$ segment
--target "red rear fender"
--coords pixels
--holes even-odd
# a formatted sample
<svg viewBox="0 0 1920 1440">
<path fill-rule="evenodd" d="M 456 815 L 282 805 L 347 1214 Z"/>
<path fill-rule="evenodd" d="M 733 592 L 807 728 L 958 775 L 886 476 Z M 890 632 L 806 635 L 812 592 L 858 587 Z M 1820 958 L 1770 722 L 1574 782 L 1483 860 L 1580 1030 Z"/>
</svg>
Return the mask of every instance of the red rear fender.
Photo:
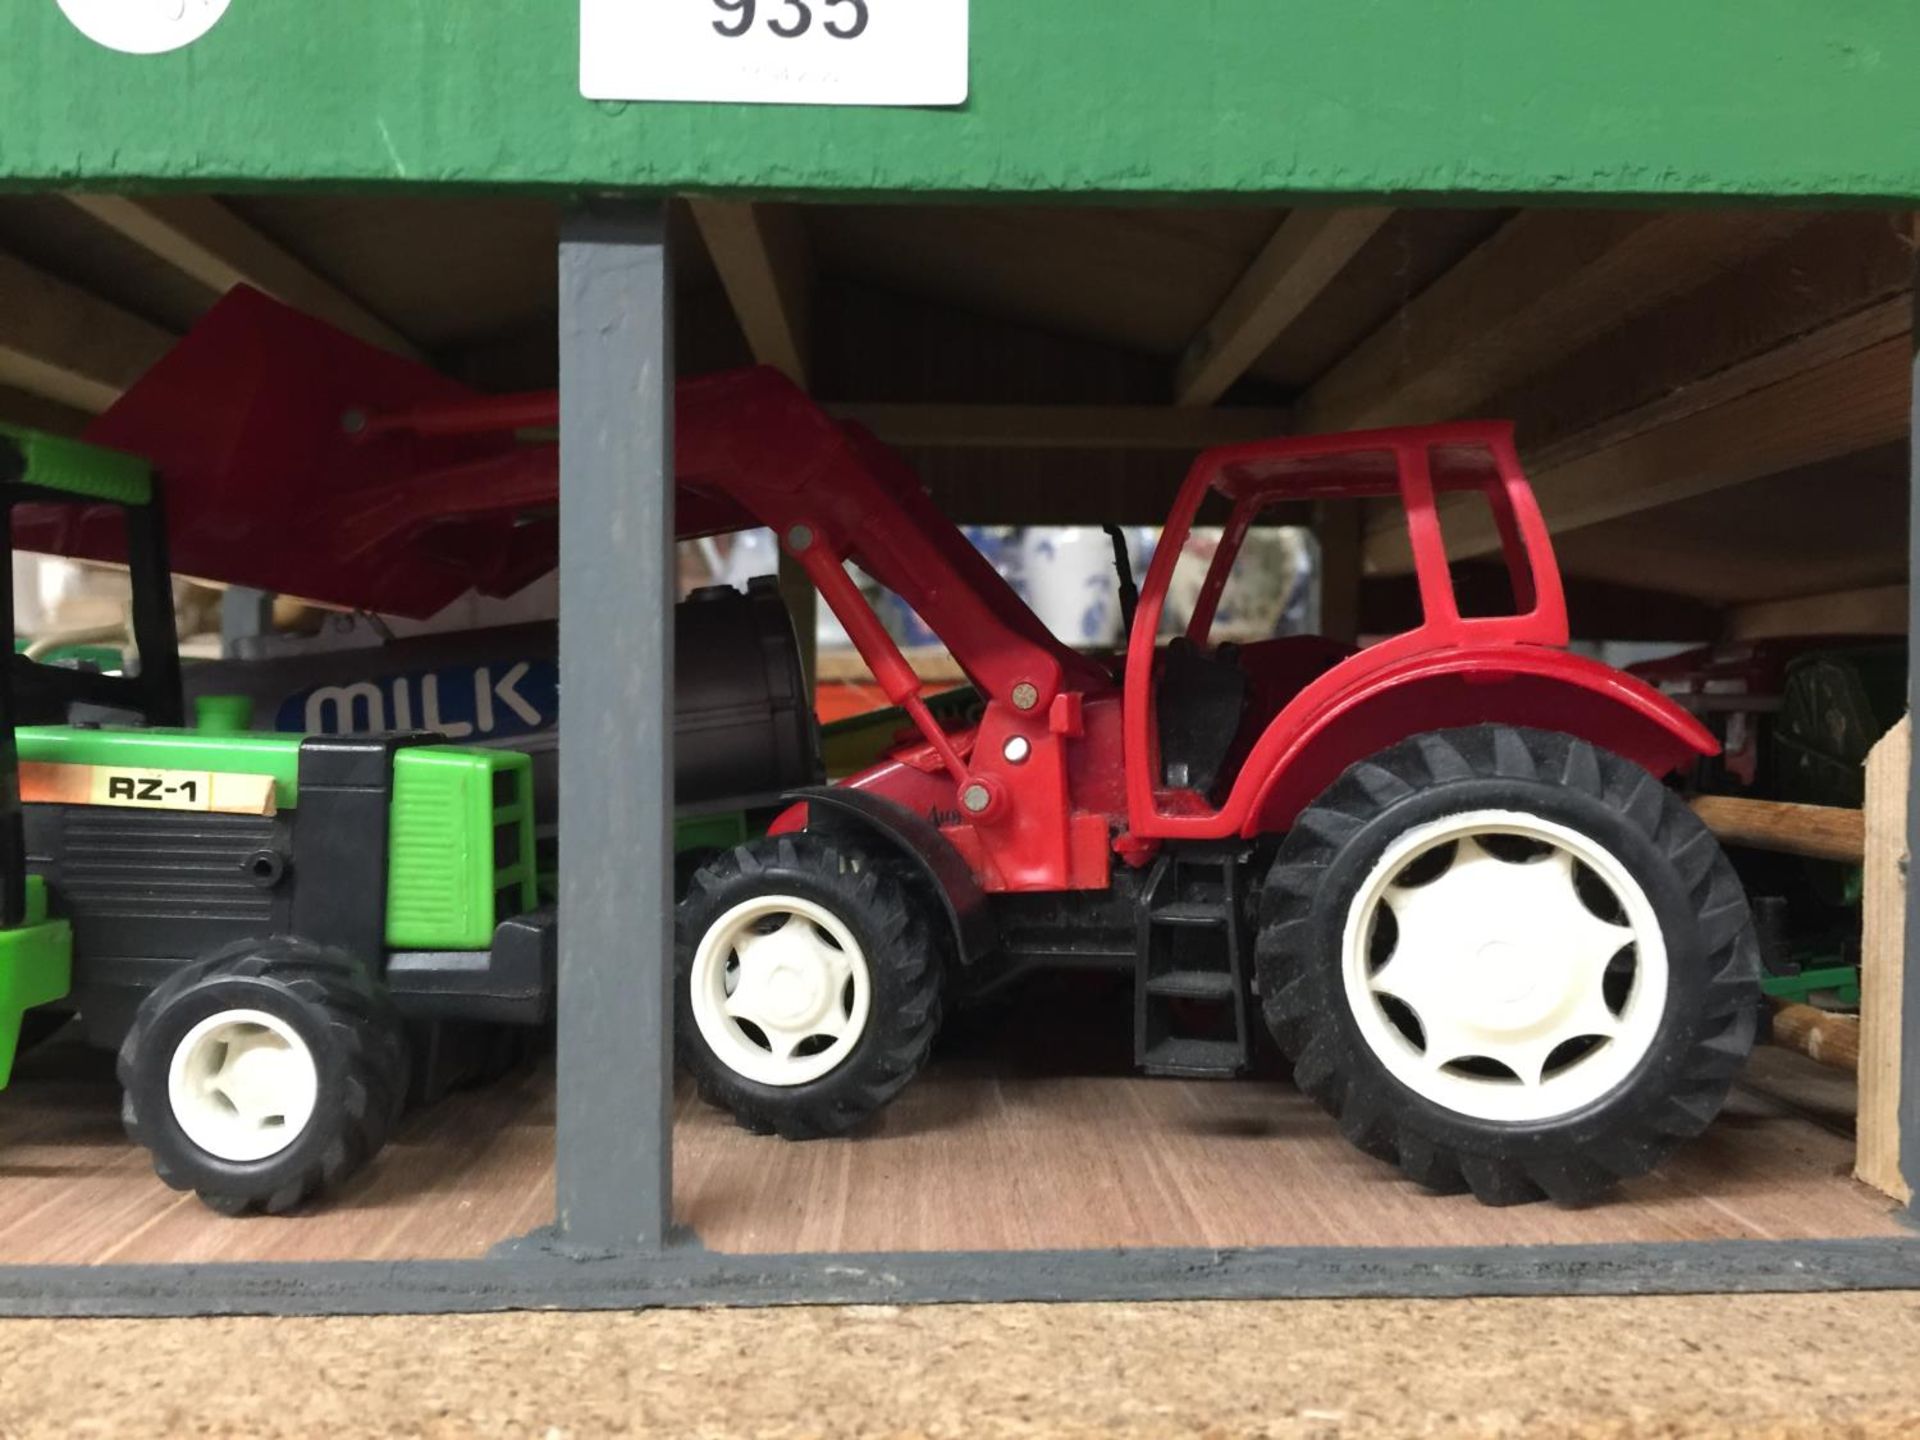
<svg viewBox="0 0 1920 1440">
<path fill-rule="evenodd" d="M 1501 723 L 1573 734 L 1663 776 L 1700 757 L 1718 753 L 1718 742 L 1695 718 L 1645 683 L 1603 664 L 1559 651 L 1513 647 L 1496 652 L 1428 656 L 1373 677 L 1366 685 L 1336 696 L 1307 717 L 1283 713 L 1256 748 L 1240 783 L 1256 787 L 1240 829 L 1246 835 L 1280 832 L 1347 767 L 1416 733 L 1488 723 Z"/>
</svg>

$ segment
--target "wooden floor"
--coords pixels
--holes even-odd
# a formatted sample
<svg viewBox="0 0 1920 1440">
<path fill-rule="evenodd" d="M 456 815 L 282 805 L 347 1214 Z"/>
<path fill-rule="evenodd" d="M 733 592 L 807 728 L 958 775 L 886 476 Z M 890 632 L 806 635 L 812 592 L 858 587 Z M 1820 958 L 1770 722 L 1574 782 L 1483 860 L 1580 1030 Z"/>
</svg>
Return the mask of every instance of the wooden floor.
<svg viewBox="0 0 1920 1440">
<path fill-rule="evenodd" d="M 147 1153 L 128 1142 L 119 1122 L 119 1094 L 110 1057 L 57 1042 L 21 1060 L 12 1086 L 0 1096 L 0 1264 L 478 1257 L 507 1237 L 522 1234 L 553 1219 L 553 1098 L 550 1071 L 531 1069 L 486 1089 L 463 1093 L 413 1115 L 371 1168 L 324 1206 L 294 1217 L 225 1218 L 208 1211 L 195 1197 L 171 1191 L 154 1176 Z"/>
<path fill-rule="evenodd" d="M 748 1135 L 684 1092 L 678 1107 L 676 1210 L 712 1250 L 752 1252 L 1204 1245 L 1467 1245 L 1906 1235 L 1887 1201 L 1849 1179 L 1851 1141 L 1843 1134 L 1851 1087 L 1781 1051 L 1766 1051 L 1712 1133 L 1606 1203 L 1578 1209 L 1545 1204 L 1490 1211 L 1466 1197 L 1432 1197 L 1347 1146 L 1323 1115 L 1279 1076 L 1225 1083 L 1149 1080 L 1126 1074 L 1125 1055 L 1068 1052 L 1017 1026 L 960 1035 L 873 1127 L 855 1139 L 797 1145 Z M 14 1087 L 0 1097 L 0 1264 L 474 1257 L 551 1219 L 553 1096 L 550 1067 L 532 1067 L 490 1088 L 456 1096 L 412 1117 L 375 1167 L 321 1209 L 291 1218 L 223 1219 L 161 1185 L 118 1128 L 116 1087 L 104 1058 L 57 1045 L 25 1060 Z"/>
<path fill-rule="evenodd" d="M 1831 1123 L 1832 1071 L 1801 1075 L 1797 1057 L 1768 1050 L 1754 1072 L 1767 1088 L 1796 1095 L 1791 1106 L 1752 1086 L 1741 1088 L 1709 1135 L 1604 1203 L 1578 1209 L 1545 1204 L 1491 1210 L 1466 1197 L 1434 1197 L 1347 1145 L 1324 1114 L 1283 1079 L 1195 1082 L 1053 1072 L 970 1055 L 952 1057 L 901 1095 L 872 1133 L 855 1140 L 795 1146 L 747 1136 L 691 1097 L 681 1099 L 676 1157 L 676 1209 L 711 1249 L 740 1252 L 974 1249 L 1187 1245 L 1474 1245 L 1906 1235 L 1889 1202 L 1850 1178 L 1852 1142 Z M 1795 1081 L 1810 1081 L 1804 1102 Z"/>
</svg>

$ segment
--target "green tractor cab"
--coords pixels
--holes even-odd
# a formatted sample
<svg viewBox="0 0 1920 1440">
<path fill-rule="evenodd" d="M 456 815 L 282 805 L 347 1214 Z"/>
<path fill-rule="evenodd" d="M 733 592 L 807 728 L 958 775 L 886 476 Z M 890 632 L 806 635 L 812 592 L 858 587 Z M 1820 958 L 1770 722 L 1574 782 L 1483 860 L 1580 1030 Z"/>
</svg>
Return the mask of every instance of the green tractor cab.
<svg viewBox="0 0 1920 1440">
<path fill-rule="evenodd" d="M 432 735 L 312 736 L 248 732 L 231 706 L 200 704 L 203 728 L 185 728 L 159 485 L 145 466 L 124 455 L 16 430 L 0 430 L 0 504 L 113 505 L 124 517 L 139 663 L 122 675 L 41 663 L 16 653 L 0 704 L 0 870 L 0 1060 L 10 1060 L 27 1011 L 49 1005 L 73 1011 L 88 1042 L 117 1051 L 129 1133 L 152 1152 L 160 1177 L 224 1211 L 287 1210 L 342 1182 L 376 1155 L 409 1098 L 432 1094 L 461 1075 L 461 1055 L 499 1057 L 552 1014 L 556 948 L 552 909 L 538 905 L 531 761 L 521 752 L 453 746 Z M 127 723 L 74 722 L 73 706 L 126 717 Z"/>
</svg>

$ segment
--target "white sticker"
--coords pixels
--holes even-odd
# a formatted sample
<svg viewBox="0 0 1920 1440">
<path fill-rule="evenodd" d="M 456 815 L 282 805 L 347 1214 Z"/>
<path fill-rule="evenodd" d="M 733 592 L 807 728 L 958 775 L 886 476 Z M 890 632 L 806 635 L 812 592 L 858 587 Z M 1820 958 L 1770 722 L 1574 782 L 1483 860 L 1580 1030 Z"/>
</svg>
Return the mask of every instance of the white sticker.
<svg viewBox="0 0 1920 1440">
<path fill-rule="evenodd" d="M 73 25 L 89 38 L 107 48 L 134 54 L 156 54 L 183 48 L 204 36 L 227 12 L 231 0 L 57 0 L 60 8 Z"/>
<path fill-rule="evenodd" d="M 592 99 L 894 106 L 942 106 L 963 104 L 968 94 L 968 0 L 582 0 L 581 92 Z"/>
</svg>

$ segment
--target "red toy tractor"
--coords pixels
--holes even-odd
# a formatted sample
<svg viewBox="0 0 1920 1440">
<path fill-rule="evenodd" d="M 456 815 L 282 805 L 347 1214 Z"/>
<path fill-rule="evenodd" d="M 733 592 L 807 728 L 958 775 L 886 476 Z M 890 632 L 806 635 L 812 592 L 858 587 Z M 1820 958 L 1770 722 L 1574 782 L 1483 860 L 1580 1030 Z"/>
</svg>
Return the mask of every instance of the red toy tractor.
<svg viewBox="0 0 1920 1440">
<path fill-rule="evenodd" d="M 927 1055 L 946 990 L 979 991 L 1035 966 L 1118 967 L 1134 974 L 1136 1060 L 1148 1073 L 1230 1077 L 1249 1063 L 1252 995 L 1304 1088 L 1334 1114 L 1349 1139 L 1435 1190 L 1471 1189 L 1482 1201 L 1579 1200 L 1640 1172 L 1711 1121 L 1755 1038 L 1759 962 L 1743 892 L 1714 839 L 1658 777 L 1715 746 L 1701 725 L 1647 686 L 1569 652 L 1564 599 L 1545 526 L 1502 424 L 1457 424 L 1245 445 L 1203 455 L 1179 495 L 1140 593 L 1121 674 L 1056 642 L 884 453 L 822 485 L 791 473 L 754 477 L 728 494 L 782 536 L 921 738 L 842 786 L 809 792 L 766 837 L 702 869 L 679 910 L 681 1055 L 707 1095 L 749 1126 L 797 1138 L 846 1131 L 901 1090 Z M 1247 530 L 1272 506 L 1328 498 L 1397 497 L 1406 511 L 1425 619 L 1415 630 L 1359 651 L 1309 636 L 1215 645 L 1213 617 Z M 978 726 L 948 733 L 927 715 L 913 674 L 845 573 L 849 559 L 901 596 L 951 648 L 984 702 Z M 1514 605 L 1507 615 L 1463 618 L 1450 585 L 1436 496 L 1480 493 L 1499 522 Z M 1224 530 L 1184 633 L 1161 643 L 1162 616 L 1176 561 L 1206 501 L 1224 502 Z"/>
<path fill-rule="evenodd" d="M 945 1004 L 997 988 L 1035 967 L 1113 968 L 1133 975 L 1135 1057 L 1149 1073 L 1230 1077 L 1250 1062 L 1254 1003 L 1308 1091 L 1354 1143 L 1435 1190 L 1469 1189 L 1485 1203 L 1587 1199 L 1710 1124 L 1756 1036 L 1760 964 L 1744 893 L 1714 838 L 1659 778 L 1717 746 L 1703 726 L 1641 681 L 1569 652 L 1564 596 L 1544 522 L 1502 424 L 1460 424 L 1240 445 L 1202 455 L 1179 494 L 1144 582 L 1120 666 L 1059 643 L 931 502 L 896 454 L 826 415 L 772 371 L 684 381 L 676 419 L 679 528 L 685 537 L 764 523 L 804 568 L 918 738 L 844 784 L 801 792 L 767 835 L 702 867 L 679 906 L 677 1043 L 703 1094 L 750 1128 L 800 1138 L 848 1132 L 902 1090 L 925 1060 Z M 174 529 L 178 569 L 289 589 L 275 574 L 302 564 L 302 593 L 368 608 L 432 609 L 471 584 L 515 586 L 552 563 L 552 528 L 518 518 L 553 501 L 555 448 L 527 430 L 553 424 L 553 396 L 487 398 L 237 291 L 88 435 L 148 454 L 217 530 Z M 1373 497 L 1404 507 L 1424 621 L 1363 651 L 1311 637 L 1216 644 L 1213 619 L 1243 540 L 1268 509 L 1309 499 Z M 898 595 L 945 642 L 979 693 L 979 723 L 949 730 L 923 704 L 920 683 L 845 569 L 851 561 Z M 1501 534 L 1512 599 L 1506 614 L 1462 616 L 1448 571 L 1438 496 L 1484 496 Z M 1204 503 L 1222 510 L 1224 528 L 1184 633 L 1161 638 L 1169 584 Z M 114 540 L 81 527 L 40 546 L 110 555 Z M 259 497 L 267 475 L 290 493 Z"/>
</svg>

